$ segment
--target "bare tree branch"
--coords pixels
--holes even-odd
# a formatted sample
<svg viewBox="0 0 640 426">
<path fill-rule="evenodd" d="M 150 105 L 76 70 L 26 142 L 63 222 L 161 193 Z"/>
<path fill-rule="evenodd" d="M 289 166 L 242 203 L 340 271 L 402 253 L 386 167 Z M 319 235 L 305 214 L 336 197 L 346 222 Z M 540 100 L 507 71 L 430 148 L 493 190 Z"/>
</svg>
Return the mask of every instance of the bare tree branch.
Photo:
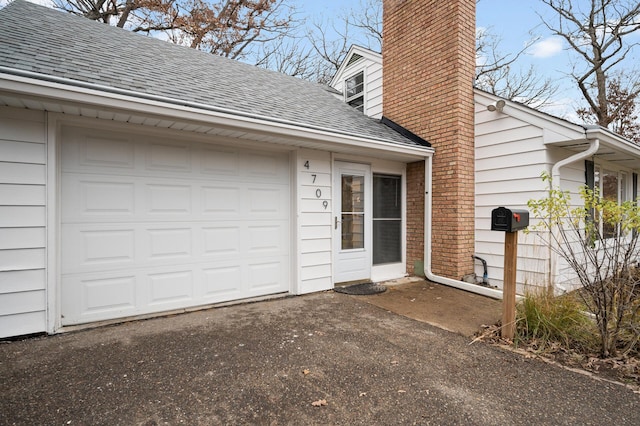
<svg viewBox="0 0 640 426">
<path fill-rule="evenodd" d="M 540 16 L 543 23 L 553 34 L 563 38 L 584 65 L 580 68 L 575 64 L 570 75 L 574 80 L 588 105 L 589 109 L 596 119 L 596 123 L 607 128 L 617 117 L 609 111 L 611 103 L 607 94 L 607 76 L 638 46 L 639 42 L 631 42 L 628 36 L 640 30 L 640 2 L 626 0 L 591 0 L 589 8 L 586 12 L 569 0 L 541 0 L 557 14 L 553 21 Z M 634 87 L 640 78 L 637 71 L 631 71 L 625 75 Z M 640 88 L 629 93 L 633 98 L 640 93 Z M 619 113 L 620 109 L 613 109 Z"/>
<path fill-rule="evenodd" d="M 298 22 L 294 18 L 295 9 L 289 5 L 288 0 L 54 0 L 55 7 L 94 20 L 110 24 L 113 19 L 116 26 L 136 32 L 151 34 L 164 33 L 170 41 L 223 56 L 239 59 L 253 58 L 256 63 L 261 59 L 253 57 L 260 50 L 259 45 L 270 43 L 294 30 Z"/>
</svg>

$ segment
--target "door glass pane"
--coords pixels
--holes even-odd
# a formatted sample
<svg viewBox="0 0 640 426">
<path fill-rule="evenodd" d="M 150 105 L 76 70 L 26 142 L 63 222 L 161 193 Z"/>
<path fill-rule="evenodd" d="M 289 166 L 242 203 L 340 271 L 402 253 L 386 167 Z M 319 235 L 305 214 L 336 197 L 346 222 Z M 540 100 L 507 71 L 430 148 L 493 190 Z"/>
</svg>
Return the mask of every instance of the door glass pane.
<svg viewBox="0 0 640 426">
<path fill-rule="evenodd" d="M 355 249 L 360 249 L 364 248 L 364 214 L 342 214 L 342 250 Z"/>
<path fill-rule="evenodd" d="M 342 175 L 341 180 L 341 186 L 342 198 L 341 202 L 342 212 L 341 216 L 342 224 L 342 250 L 353 249 L 360 249 L 364 248 L 364 223 L 365 219 L 364 214 L 364 176 L 350 175 Z"/>
<path fill-rule="evenodd" d="M 364 176 L 342 175 L 342 213 L 364 212 Z"/>
<path fill-rule="evenodd" d="M 402 248 L 401 244 L 402 230 L 402 206 L 401 177 L 392 175 L 373 175 L 373 265 L 402 262 Z"/>
</svg>

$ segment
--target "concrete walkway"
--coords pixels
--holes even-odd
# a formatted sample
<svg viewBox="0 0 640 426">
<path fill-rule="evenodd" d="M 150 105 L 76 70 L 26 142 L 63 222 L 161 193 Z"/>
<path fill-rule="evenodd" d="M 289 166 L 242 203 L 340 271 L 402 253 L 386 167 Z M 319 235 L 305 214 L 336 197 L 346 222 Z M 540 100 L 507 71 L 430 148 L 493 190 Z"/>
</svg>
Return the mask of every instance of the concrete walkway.
<svg viewBox="0 0 640 426">
<path fill-rule="evenodd" d="M 477 342 L 470 345 L 470 339 L 381 309 L 357 297 L 327 292 L 306 296 L 228 307 L 42 338 L 0 343 L 0 424 L 45 425 L 268 424 L 341 424 L 384 425 L 388 424 L 541 425 L 575 424 L 580 425 L 640 425 L 640 396 L 622 386 L 604 382 Z"/>
<path fill-rule="evenodd" d="M 471 337 L 485 325 L 492 325 L 497 323 L 502 314 L 502 301 L 460 290 L 414 277 L 390 281 L 385 283 L 388 289 L 386 292 L 364 297 L 365 301 L 390 311 L 413 319 L 431 324 L 443 329 Z"/>
</svg>

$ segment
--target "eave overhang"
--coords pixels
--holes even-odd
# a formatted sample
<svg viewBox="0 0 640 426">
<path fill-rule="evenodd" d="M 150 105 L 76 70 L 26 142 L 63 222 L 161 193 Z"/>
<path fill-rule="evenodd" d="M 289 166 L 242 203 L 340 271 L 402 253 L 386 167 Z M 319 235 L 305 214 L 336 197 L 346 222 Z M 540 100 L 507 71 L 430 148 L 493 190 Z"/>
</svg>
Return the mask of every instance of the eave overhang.
<svg viewBox="0 0 640 426">
<path fill-rule="evenodd" d="M 82 108 L 105 112 L 104 116 L 118 116 L 113 121 L 126 121 L 126 114 L 156 118 L 156 127 L 182 128 L 197 125 L 204 127 L 199 133 L 214 134 L 234 134 L 238 137 L 296 147 L 327 150 L 349 154 L 380 156 L 398 161 L 414 161 L 433 154 L 433 148 L 402 144 L 392 141 L 371 138 L 303 124 L 200 104 L 109 87 L 0 67 L 0 104 L 12 105 L 17 100 L 25 100 L 30 108 L 58 112 L 78 111 L 77 115 L 82 115 Z"/>
</svg>

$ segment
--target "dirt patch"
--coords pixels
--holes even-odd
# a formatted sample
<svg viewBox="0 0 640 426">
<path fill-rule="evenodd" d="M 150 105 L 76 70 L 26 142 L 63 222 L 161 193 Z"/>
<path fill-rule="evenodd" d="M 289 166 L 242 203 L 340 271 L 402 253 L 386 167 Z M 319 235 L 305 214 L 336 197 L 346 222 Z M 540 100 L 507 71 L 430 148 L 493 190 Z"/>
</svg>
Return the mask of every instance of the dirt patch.
<svg viewBox="0 0 640 426">
<path fill-rule="evenodd" d="M 384 293 L 362 297 L 369 303 L 387 310 L 419 321 L 428 323 L 437 327 L 469 337 L 473 336 L 485 326 L 495 324 L 501 317 L 502 301 L 416 278 L 409 278 L 404 280 L 393 281 L 384 283 L 388 290 Z"/>
</svg>

